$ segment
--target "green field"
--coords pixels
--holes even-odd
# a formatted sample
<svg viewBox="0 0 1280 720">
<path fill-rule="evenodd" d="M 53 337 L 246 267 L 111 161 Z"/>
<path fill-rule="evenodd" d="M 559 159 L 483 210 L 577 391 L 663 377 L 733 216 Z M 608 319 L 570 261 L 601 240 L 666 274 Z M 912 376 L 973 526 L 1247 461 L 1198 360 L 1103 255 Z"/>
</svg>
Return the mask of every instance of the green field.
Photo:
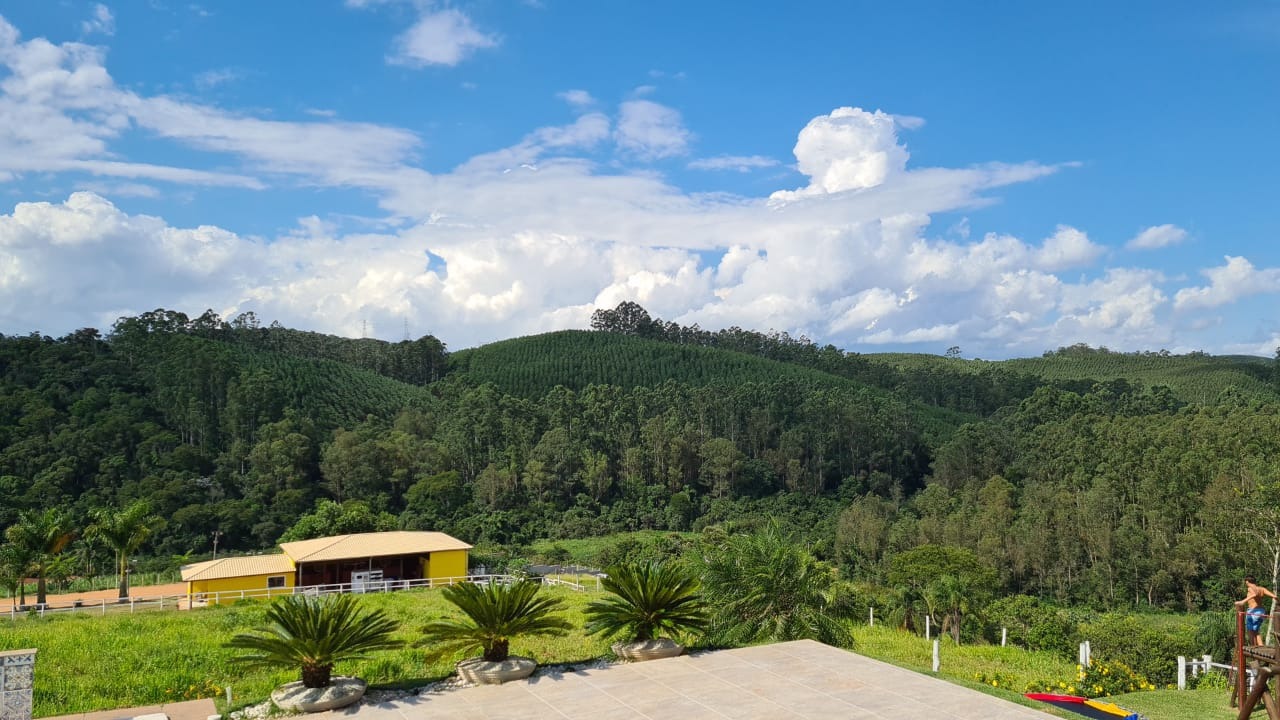
<svg viewBox="0 0 1280 720">
<path fill-rule="evenodd" d="M 233 635 L 260 626 L 267 604 L 246 600 L 233 606 L 186 612 L 154 612 L 132 615 L 67 614 L 0 622 L 0 648 L 38 648 L 35 695 L 36 717 L 153 704 L 200 697 L 216 697 L 220 708 L 226 711 L 224 689 L 231 686 L 236 707 L 263 701 L 274 686 L 297 679 L 297 672 L 243 668 L 230 660 L 234 652 L 221 646 Z M 355 674 L 378 686 L 415 687 L 449 676 L 455 658 L 431 663 L 426 661 L 427 648 L 410 647 L 378 653 L 368 660 L 336 668 L 339 674 Z M 450 607 L 436 590 L 364 596 L 364 605 L 384 609 L 402 623 L 398 638 L 413 644 L 425 622 L 447 615 Z M 580 630 L 559 638 L 538 638 L 512 641 L 512 652 L 546 662 L 578 662 L 606 654 L 607 642 L 586 637 Z M 567 618 L 579 628 L 587 596 L 565 589 L 550 589 L 545 591 L 568 602 Z"/>
<path fill-rule="evenodd" d="M 294 671 L 247 670 L 231 661 L 232 653 L 221 645 L 232 636 L 261 624 L 266 604 L 249 601 L 232 606 L 188 612 L 155 612 L 122 616 L 62 615 L 0 622 L 0 646 L 7 648 L 39 648 L 34 708 L 36 717 L 158 703 L 213 696 L 222 712 L 262 701 L 275 685 L 297 679 Z M 1028 683 L 1072 677 L 1077 669 L 1071 661 L 1049 653 L 980 645 L 958 646 L 943 642 L 940 678 L 1026 705 L 1037 706 L 1020 695 Z M 426 648 L 411 647 L 381 652 L 365 661 L 337 667 L 338 674 L 355 674 L 380 687 L 416 687 L 449 676 L 455 657 L 428 663 Z M 1225 691 L 1178 692 L 1165 690 L 1113 697 L 1118 704 L 1141 712 L 1150 720 L 1226 720 L 1232 716 Z M 922 638 L 885 627 L 854 627 L 856 652 L 919 672 L 931 672 L 931 644 Z M 383 609 L 403 622 L 398 637 L 411 644 L 423 624 L 450 611 L 437 590 L 364 596 L 364 605 Z M 563 637 L 514 641 L 511 651 L 548 663 L 576 663 L 607 655 L 607 642 L 576 630 Z M 556 588 L 545 591 L 566 601 L 568 619 L 580 629 L 585 604 L 597 595 Z M 228 708 L 224 693 L 230 685 L 235 701 Z"/>
</svg>

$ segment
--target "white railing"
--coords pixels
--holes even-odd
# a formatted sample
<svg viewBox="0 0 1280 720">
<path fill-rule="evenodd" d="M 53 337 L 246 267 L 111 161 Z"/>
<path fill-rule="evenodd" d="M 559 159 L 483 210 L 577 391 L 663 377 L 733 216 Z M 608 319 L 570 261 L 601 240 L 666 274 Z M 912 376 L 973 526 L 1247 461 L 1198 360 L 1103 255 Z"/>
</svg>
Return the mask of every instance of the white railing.
<svg viewBox="0 0 1280 720">
<path fill-rule="evenodd" d="M 1236 669 L 1235 665 L 1212 662 L 1212 655 L 1203 655 L 1201 659 L 1188 659 L 1184 656 L 1177 656 L 1177 689 L 1182 690 L 1187 689 L 1187 673 L 1189 669 L 1193 678 L 1202 673 L 1207 673 L 1215 669 L 1225 671 L 1229 676 L 1235 673 Z M 1252 686 L 1253 670 L 1246 667 L 1246 672 L 1250 678 L 1249 685 Z"/>
<path fill-rule="evenodd" d="M 231 591 L 222 591 L 174 595 L 135 597 L 119 600 L 103 600 L 92 603 L 76 602 L 69 606 L 33 605 L 21 610 L 14 603 L 6 614 L 11 620 L 32 615 L 41 617 L 50 613 L 69 613 L 92 612 L 104 615 L 110 612 L 135 612 L 143 610 L 186 609 L 202 607 L 248 599 L 268 599 L 284 595 L 301 594 L 316 596 L 324 594 L 357 594 L 433 588 L 468 582 L 483 585 L 495 583 L 509 584 L 520 579 L 516 576 L 507 574 L 485 574 L 450 577 L 407 580 L 384 580 L 372 582 L 331 584 Z M 578 591 L 587 590 L 583 584 L 547 577 L 540 581 L 546 586 L 565 586 Z"/>
</svg>

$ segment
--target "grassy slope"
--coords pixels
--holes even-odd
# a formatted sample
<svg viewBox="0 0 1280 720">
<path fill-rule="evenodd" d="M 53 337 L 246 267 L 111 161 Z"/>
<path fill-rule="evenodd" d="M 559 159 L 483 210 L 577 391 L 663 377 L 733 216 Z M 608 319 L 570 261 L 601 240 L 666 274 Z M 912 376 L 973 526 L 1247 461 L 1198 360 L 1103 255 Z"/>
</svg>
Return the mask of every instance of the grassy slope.
<svg viewBox="0 0 1280 720">
<path fill-rule="evenodd" d="M 236 707 L 261 701 L 275 685 L 296 679 L 295 671 L 248 670 L 231 661 L 232 652 L 222 647 L 227 638 L 260 625 L 266 604 L 251 601 L 234 606 L 190 612 L 151 612 L 134 615 L 65 615 L 0 622 L 0 648 L 38 647 L 36 717 L 156 703 L 192 697 L 216 697 L 221 709 L 226 711 L 223 688 L 232 686 Z M 1019 694 L 1028 682 L 1073 677 L 1076 667 L 1069 660 L 1047 653 L 988 646 L 954 646 L 943 644 L 940 678 L 1019 703 L 1045 709 Z M 451 673 L 453 658 L 428 663 L 425 648 L 408 647 L 378 653 L 368 660 L 338 666 L 338 672 L 356 674 L 376 685 L 414 687 L 442 678 Z M 1156 691 L 1112 698 L 1120 705 L 1143 713 L 1150 720 L 1226 720 L 1231 717 L 1225 691 L 1180 692 Z M 926 674 L 931 666 L 931 644 L 921 638 L 880 626 L 873 627 L 854 627 L 857 652 Z M 426 621 L 452 612 L 437 590 L 363 596 L 365 606 L 382 608 L 401 621 L 400 638 L 411 644 Z M 576 630 L 563 637 L 513 641 L 512 651 L 551 663 L 581 662 L 606 654 L 607 642 Z M 566 616 L 575 627 L 582 628 L 584 607 L 596 594 L 553 589 L 547 591 L 567 602 Z M 979 675 L 1000 676 L 1008 687 L 979 683 Z"/>
<path fill-rule="evenodd" d="M 296 671 L 249 670 L 231 661 L 234 652 L 221 646 L 228 638 L 261 625 L 266 603 L 248 601 L 234 606 L 189 612 L 155 611 L 133 615 L 62 615 L 0 622 L 0 648 L 38 647 L 35 695 L 36 717 L 153 704 L 195 697 L 214 697 L 225 711 L 224 687 L 231 685 L 237 706 L 262 701 L 275 685 L 298 679 Z M 451 674 L 453 659 L 427 663 L 425 649 L 409 646 L 398 650 L 379 652 L 367 660 L 338 666 L 339 673 L 353 673 L 382 686 L 419 686 Z M 409 643 L 416 641 L 419 629 L 428 621 L 452 612 L 437 590 L 365 596 L 364 606 L 383 608 L 402 623 L 399 637 Z M 576 631 L 563 638 L 537 638 L 513 641 L 511 651 L 543 661 L 574 662 L 605 655 L 608 643 Z M 580 629 L 585 595 L 553 588 L 547 591 L 570 602 L 567 618 Z"/>
<path fill-rule="evenodd" d="M 567 330 L 506 340 L 454 353 L 450 358 L 452 370 L 464 372 L 476 383 L 492 382 L 509 393 L 538 397 L 559 384 L 576 391 L 592 384 L 609 384 L 627 388 L 658 385 L 667 380 L 696 385 L 717 383 L 768 382 L 780 379 L 792 379 L 807 385 L 858 387 L 857 383 L 826 373 L 800 366 L 731 351 L 690 345 L 680 345 L 611 333 Z"/>
<path fill-rule="evenodd" d="M 907 369 L 948 369 L 954 372 L 976 373 L 988 368 L 997 367 L 1045 378 L 1050 381 L 1101 381 L 1121 379 L 1147 386 L 1168 386 L 1181 400 L 1198 403 L 1212 403 L 1225 390 L 1233 388 L 1247 396 L 1270 400 L 1278 399 L 1275 388 L 1267 380 L 1273 361 L 1262 357 L 1242 356 L 1138 355 L 1115 353 L 1083 353 L 994 361 L 950 359 L 935 355 L 900 353 L 865 355 L 869 360 Z"/>
<path fill-rule="evenodd" d="M 558 385 L 578 391 L 592 384 L 616 385 L 625 389 L 657 386 L 668 380 L 698 386 L 773 382 L 786 379 L 808 387 L 864 388 L 877 395 L 888 396 L 887 391 L 868 387 L 850 379 L 798 365 L 727 350 L 670 343 L 610 333 L 567 330 L 501 341 L 453 353 L 450 357 L 450 374 L 459 373 L 475 384 L 491 382 L 505 392 L 526 397 L 539 397 Z M 914 408 L 926 436 L 943 439 L 959 425 L 977 419 L 967 414 L 916 403 Z"/>
</svg>

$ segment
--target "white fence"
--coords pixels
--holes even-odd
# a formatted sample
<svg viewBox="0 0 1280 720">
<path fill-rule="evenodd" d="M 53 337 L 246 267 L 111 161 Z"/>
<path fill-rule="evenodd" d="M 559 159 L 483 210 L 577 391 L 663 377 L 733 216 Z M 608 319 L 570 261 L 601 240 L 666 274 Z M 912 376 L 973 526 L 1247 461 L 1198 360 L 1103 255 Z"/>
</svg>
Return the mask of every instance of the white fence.
<svg viewBox="0 0 1280 720">
<path fill-rule="evenodd" d="M 42 617 L 54 613 L 96 613 L 104 615 L 110 612 L 136 612 L 146 610 L 185 609 L 202 607 L 248 599 L 268 599 L 285 595 L 302 594 L 316 596 L 324 594 L 357 594 L 433 588 L 467 582 L 483 585 L 494 583 L 507 584 L 518 581 L 520 577 L 504 574 L 486 574 L 432 579 L 402 580 L 386 580 L 373 582 L 332 584 L 264 589 L 134 597 L 122 600 L 103 600 L 92 603 L 77 602 L 70 606 L 34 605 L 22 611 L 15 605 L 11 606 L 8 613 L 0 613 L 12 620 L 30 615 Z M 544 585 L 564 586 L 580 592 L 588 588 L 579 583 L 548 577 L 541 580 Z"/>
</svg>

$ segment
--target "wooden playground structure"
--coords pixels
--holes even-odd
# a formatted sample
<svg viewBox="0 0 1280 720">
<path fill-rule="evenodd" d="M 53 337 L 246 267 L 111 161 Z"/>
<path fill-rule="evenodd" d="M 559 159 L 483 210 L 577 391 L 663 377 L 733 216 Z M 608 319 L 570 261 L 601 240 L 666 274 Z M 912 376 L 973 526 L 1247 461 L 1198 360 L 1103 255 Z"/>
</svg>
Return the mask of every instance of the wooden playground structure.
<svg viewBox="0 0 1280 720">
<path fill-rule="evenodd" d="M 1280 720 L 1280 706 L 1270 680 L 1280 674 L 1280 638 L 1277 634 L 1276 621 L 1280 613 L 1269 615 L 1268 622 L 1267 643 L 1260 645 L 1246 645 L 1247 637 L 1245 630 L 1245 611 L 1238 611 L 1237 619 L 1236 668 L 1232 705 L 1238 707 L 1238 720 L 1249 720 L 1260 700 L 1266 708 L 1268 720 Z M 1249 681 L 1251 674 L 1253 678 L 1252 688 Z"/>
</svg>

